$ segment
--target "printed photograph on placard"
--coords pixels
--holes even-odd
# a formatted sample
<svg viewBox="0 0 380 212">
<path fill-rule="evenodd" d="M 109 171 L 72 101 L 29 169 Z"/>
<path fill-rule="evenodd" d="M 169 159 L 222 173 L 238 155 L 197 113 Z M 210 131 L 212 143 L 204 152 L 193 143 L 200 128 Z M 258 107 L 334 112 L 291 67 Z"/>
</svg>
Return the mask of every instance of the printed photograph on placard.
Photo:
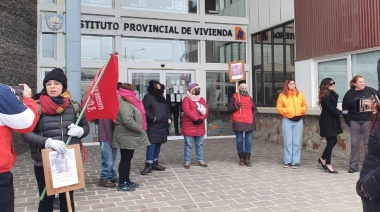
<svg viewBox="0 0 380 212">
<path fill-rule="evenodd" d="M 237 62 L 232 62 L 228 63 L 228 67 L 230 82 L 239 81 L 245 80 L 245 74 L 244 61 L 235 61 Z"/>
<path fill-rule="evenodd" d="M 78 179 L 76 161 L 74 149 L 68 149 L 65 153 L 61 154 L 59 154 L 55 151 L 49 152 L 49 158 L 51 170 L 52 180 L 53 184 L 53 188 L 58 188 L 70 185 L 76 184 L 78 183 Z"/>
<path fill-rule="evenodd" d="M 376 98 L 370 97 L 372 98 L 359 98 L 355 100 L 356 106 L 356 112 L 372 112 L 377 111 L 377 107 L 379 106 L 378 100 L 377 102 Z"/>
</svg>

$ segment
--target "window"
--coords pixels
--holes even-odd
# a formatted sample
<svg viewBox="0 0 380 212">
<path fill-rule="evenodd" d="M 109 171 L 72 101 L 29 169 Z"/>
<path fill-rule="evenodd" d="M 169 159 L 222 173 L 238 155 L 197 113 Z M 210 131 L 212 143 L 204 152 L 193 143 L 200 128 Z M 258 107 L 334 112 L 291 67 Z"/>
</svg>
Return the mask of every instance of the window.
<svg viewBox="0 0 380 212">
<path fill-rule="evenodd" d="M 205 8 L 206 14 L 224 16 L 242 17 L 246 17 L 246 8 L 245 1 L 247 0 L 209 0 L 205 1 Z"/>
<path fill-rule="evenodd" d="M 97 7 L 108 8 L 113 8 L 113 0 L 81 0 L 81 6 Z"/>
<path fill-rule="evenodd" d="M 378 89 L 378 85 L 377 66 L 377 62 L 380 57 L 380 50 L 376 51 L 374 51 L 352 55 L 352 76 L 358 75 L 362 75 L 364 78 L 367 86 L 374 88 L 374 89 Z"/>
<path fill-rule="evenodd" d="M 136 9 L 154 11 L 167 12 L 192 14 L 197 13 L 197 0 L 122 0 L 122 8 Z"/>
<path fill-rule="evenodd" d="M 321 62 L 318 63 L 318 87 L 320 83 L 324 78 L 332 78 L 335 82 L 335 92 L 338 93 L 341 98 L 338 99 L 339 102 L 342 102 L 343 96 L 344 96 L 346 92 L 348 87 L 347 74 L 347 59 L 339 59 L 337 60 Z M 318 93 L 318 88 L 317 91 Z"/>
<path fill-rule="evenodd" d="M 81 36 L 81 58 L 83 59 L 96 60 L 104 60 L 108 59 L 110 53 L 112 53 L 113 49 L 113 39 L 112 37 L 102 36 Z"/>
<path fill-rule="evenodd" d="M 227 112 L 228 103 L 232 96 L 236 91 L 236 86 L 234 82 L 229 82 L 229 77 L 227 71 L 206 71 L 206 77 L 207 85 L 206 90 L 207 96 L 206 98 L 209 109 L 209 113 L 207 121 L 208 125 L 207 130 L 207 136 L 234 135 L 230 122 L 231 114 Z M 241 81 L 242 83 L 246 81 Z"/>
<path fill-rule="evenodd" d="M 122 46 L 123 50 L 122 59 L 128 61 L 141 61 L 170 62 L 198 62 L 198 41 L 178 40 L 154 39 L 150 39 L 122 38 Z"/>
<path fill-rule="evenodd" d="M 253 58 L 253 98 L 258 106 L 274 107 L 276 104 L 278 96 L 282 91 L 283 85 L 285 80 L 290 78 L 294 79 L 295 66 L 294 57 L 294 46 L 295 42 L 294 29 L 294 24 L 290 22 L 283 25 L 264 31 L 257 33 L 252 36 Z"/>
<path fill-rule="evenodd" d="M 41 0 L 42 3 L 56 3 L 56 1 L 54 0 Z"/>
<path fill-rule="evenodd" d="M 41 39 L 41 57 L 44 58 L 55 58 L 55 34 L 53 33 L 43 33 Z"/>
<path fill-rule="evenodd" d="M 246 43 L 244 42 L 230 42 L 210 41 L 206 41 L 206 62 L 209 63 L 226 63 L 231 62 L 237 60 L 246 60 Z"/>
</svg>

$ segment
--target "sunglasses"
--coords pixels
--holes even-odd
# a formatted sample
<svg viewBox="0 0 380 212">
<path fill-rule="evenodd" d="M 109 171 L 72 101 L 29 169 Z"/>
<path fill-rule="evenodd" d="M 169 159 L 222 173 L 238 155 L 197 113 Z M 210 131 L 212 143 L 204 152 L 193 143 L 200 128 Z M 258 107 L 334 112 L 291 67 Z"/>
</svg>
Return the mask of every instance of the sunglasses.
<svg viewBox="0 0 380 212">
<path fill-rule="evenodd" d="M 328 85 L 332 86 L 335 85 L 335 82 L 333 82 Z"/>
</svg>

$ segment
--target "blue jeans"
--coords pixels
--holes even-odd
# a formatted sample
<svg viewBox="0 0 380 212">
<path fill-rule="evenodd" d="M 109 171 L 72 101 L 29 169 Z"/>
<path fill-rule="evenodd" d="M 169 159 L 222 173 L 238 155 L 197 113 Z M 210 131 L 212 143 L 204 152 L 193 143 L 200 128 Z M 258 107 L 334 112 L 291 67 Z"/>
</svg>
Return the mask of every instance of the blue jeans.
<svg viewBox="0 0 380 212">
<path fill-rule="evenodd" d="M 246 132 L 245 133 L 245 144 L 244 142 L 245 149 L 243 146 L 243 136 L 244 132 L 235 132 L 236 136 L 236 144 L 237 152 L 240 153 L 244 152 L 249 153 L 251 153 L 252 143 L 252 137 L 253 131 L 248 131 Z"/>
<path fill-rule="evenodd" d="M 112 180 L 117 176 L 116 165 L 119 153 L 119 149 L 117 148 L 112 147 L 109 142 L 106 141 L 100 142 L 101 152 L 102 163 L 101 170 L 101 179 L 105 179 Z"/>
<path fill-rule="evenodd" d="M 161 143 L 157 144 L 151 144 L 147 146 L 146 157 L 146 162 L 149 163 L 153 163 L 153 161 L 157 161 L 159 157 L 161 147 Z"/>
<path fill-rule="evenodd" d="M 184 146 L 184 155 L 185 163 L 191 161 L 192 146 L 193 142 L 195 143 L 197 160 L 199 161 L 203 161 L 203 148 L 204 136 L 184 136 L 185 143 Z"/>
<path fill-rule="evenodd" d="M 302 143 L 303 125 L 303 120 L 301 119 L 300 121 L 296 122 L 290 120 L 286 118 L 283 118 L 282 126 L 282 130 L 284 147 L 284 163 L 286 164 L 290 163 L 295 164 L 300 164 L 301 148 Z"/>
</svg>

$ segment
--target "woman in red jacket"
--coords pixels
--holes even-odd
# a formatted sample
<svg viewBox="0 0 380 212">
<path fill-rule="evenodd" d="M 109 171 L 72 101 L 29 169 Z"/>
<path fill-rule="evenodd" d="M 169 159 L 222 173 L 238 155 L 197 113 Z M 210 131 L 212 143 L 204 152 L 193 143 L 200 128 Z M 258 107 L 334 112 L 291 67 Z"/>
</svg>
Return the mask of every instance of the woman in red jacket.
<svg viewBox="0 0 380 212">
<path fill-rule="evenodd" d="M 199 166 L 203 167 L 207 167 L 207 165 L 203 159 L 203 144 L 205 132 L 205 124 L 204 122 L 208 115 L 208 107 L 204 98 L 200 96 L 200 88 L 198 84 L 194 83 L 189 85 L 186 96 L 183 100 L 182 104 L 183 116 L 182 128 L 181 131 L 184 136 L 185 143 L 184 148 L 184 157 L 185 163 L 184 167 L 189 170 L 190 166 L 192 148 L 192 144 L 194 140 L 196 149 L 196 153 Z"/>
<path fill-rule="evenodd" d="M 256 118 L 258 111 L 253 100 L 249 95 L 246 84 L 242 82 L 239 86 L 239 92 L 233 95 L 229 102 L 228 108 L 228 112 L 232 113 L 231 119 L 232 123 L 232 128 L 236 135 L 236 146 L 238 155 L 240 160 L 239 165 L 242 166 L 246 165 L 247 167 L 251 167 L 252 165 L 250 161 L 252 142 L 252 135 L 254 130 L 256 130 Z M 245 142 L 243 142 L 243 136 L 245 136 Z"/>
</svg>

